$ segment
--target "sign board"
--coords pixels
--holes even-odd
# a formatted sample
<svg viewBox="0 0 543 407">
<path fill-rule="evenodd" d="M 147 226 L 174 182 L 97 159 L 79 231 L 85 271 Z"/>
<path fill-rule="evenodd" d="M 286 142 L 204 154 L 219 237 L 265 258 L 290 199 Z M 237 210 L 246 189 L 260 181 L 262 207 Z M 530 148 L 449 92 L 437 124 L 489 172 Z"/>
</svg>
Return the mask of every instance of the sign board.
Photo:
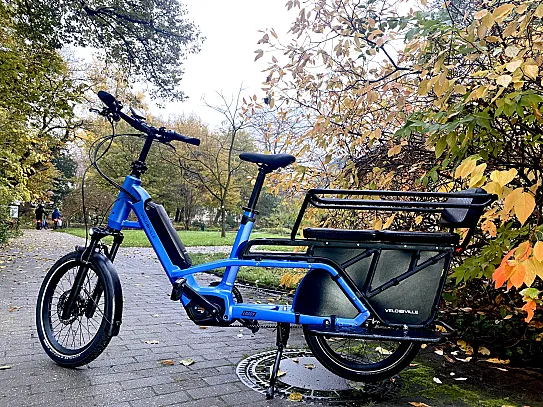
<svg viewBox="0 0 543 407">
<path fill-rule="evenodd" d="M 19 206 L 17 205 L 10 205 L 8 206 L 9 210 L 11 219 L 12 218 L 18 218 L 19 216 Z"/>
</svg>

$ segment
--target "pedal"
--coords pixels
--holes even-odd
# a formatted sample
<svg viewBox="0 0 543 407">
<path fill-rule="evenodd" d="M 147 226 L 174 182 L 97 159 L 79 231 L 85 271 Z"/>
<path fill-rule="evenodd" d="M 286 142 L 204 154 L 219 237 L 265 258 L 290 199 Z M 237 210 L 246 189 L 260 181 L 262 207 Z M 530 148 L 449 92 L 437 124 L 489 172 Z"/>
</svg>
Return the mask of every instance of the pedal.
<svg viewBox="0 0 543 407">
<path fill-rule="evenodd" d="M 179 301 L 181 298 L 183 293 L 183 289 L 185 285 L 186 281 L 186 279 L 185 278 L 181 278 L 177 280 L 174 282 L 170 299 L 174 301 Z"/>
<path fill-rule="evenodd" d="M 259 324 L 257 320 L 241 319 L 240 318 L 239 322 L 248 329 L 254 334 L 258 332 L 260 328 Z"/>
</svg>

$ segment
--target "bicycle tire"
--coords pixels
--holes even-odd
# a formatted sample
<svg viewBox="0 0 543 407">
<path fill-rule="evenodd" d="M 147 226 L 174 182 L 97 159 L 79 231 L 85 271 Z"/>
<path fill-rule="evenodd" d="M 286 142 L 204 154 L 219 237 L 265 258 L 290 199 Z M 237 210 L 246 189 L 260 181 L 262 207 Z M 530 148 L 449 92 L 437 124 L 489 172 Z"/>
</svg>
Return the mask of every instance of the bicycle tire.
<svg viewBox="0 0 543 407">
<path fill-rule="evenodd" d="M 420 349 L 421 344 L 417 342 L 407 341 L 398 342 L 369 340 L 364 339 L 333 337 L 326 335 L 322 335 L 309 331 L 304 325 L 304 335 L 308 346 L 318 361 L 329 370 L 339 376 L 353 381 L 374 382 L 386 379 L 395 375 L 408 366 Z M 345 343 L 353 343 L 354 346 L 347 347 Z M 393 346 L 397 347 L 393 350 L 389 350 Z M 361 352 L 362 348 L 364 352 L 362 356 Z"/>
<path fill-rule="evenodd" d="M 112 265 L 104 256 L 96 253 L 90 261 L 90 266 L 81 291 L 70 317 L 62 320 L 62 308 L 72 286 L 72 281 L 81 263 L 81 252 L 72 252 L 57 261 L 48 272 L 41 286 L 36 307 L 36 325 L 39 339 L 42 346 L 50 358 L 61 366 L 74 368 L 87 364 L 97 358 L 106 348 L 114 334 L 111 328 L 118 306 L 122 313 L 122 300 L 118 278 Z M 100 284 L 103 291 L 97 300 L 93 300 L 92 293 Z"/>
</svg>

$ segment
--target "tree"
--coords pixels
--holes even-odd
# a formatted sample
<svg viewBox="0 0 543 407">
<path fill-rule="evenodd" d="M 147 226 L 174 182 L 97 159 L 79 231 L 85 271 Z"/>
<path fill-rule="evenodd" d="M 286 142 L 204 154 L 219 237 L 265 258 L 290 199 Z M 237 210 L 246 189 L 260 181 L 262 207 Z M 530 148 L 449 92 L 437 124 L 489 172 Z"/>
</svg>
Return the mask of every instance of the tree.
<svg viewBox="0 0 543 407">
<path fill-rule="evenodd" d="M 73 131 L 77 124 L 74 118 L 73 106 L 80 98 L 83 88 L 71 79 L 69 69 L 57 52 L 37 47 L 30 43 L 15 30 L 13 22 L 2 5 L 0 9 L 0 22 L 4 28 L 0 33 L 0 162 L 0 203 L 5 204 L 17 199 L 27 201 L 46 198 L 46 193 L 51 187 L 52 178 L 57 174 L 51 162 L 51 158 L 58 153 L 73 135 Z"/>
<path fill-rule="evenodd" d="M 249 136 L 244 130 L 248 127 L 247 118 L 241 114 L 241 88 L 237 96 L 227 99 L 223 94 L 219 94 L 223 102 L 221 106 L 208 106 L 224 115 L 225 119 L 223 127 L 217 134 L 211 133 L 203 134 L 200 149 L 190 149 L 185 151 L 179 162 L 183 165 L 185 171 L 192 174 L 200 181 L 200 185 L 205 189 L 217 205 L 221 228 L 221 236 L 226 237 L 226 215 L 228 210 L 233 208 L 239 203 L 240 189 L 243 183 L 232 183 L 236 175 L 238 180 L 242 179 L 244 164 L 238 157 L 239 153 L 253 150 L 252 141 Z"/>
<path fill-rule="evenodd" d="M 346 187 L 442 190 L 482 187 L 501 198 L 483 217 L 482 232 L 467 252 L 471 256 L 452 273 L 459 287 L 470 287 L 469 295 L 483 317 L 496 322 L 519 312 L 525 316 L 530 335 L 540 335 L 541 322 L 532 319 L 540 303 L 543 273 L 541 204 L 542 120 L 541 75 L 543 32 L 543 6 L 534 1 L 520 2 L 489 1 L 482 4 L 458 1 L 446 2 L 444 10 L 427 9 L 402 12 L 392 1 L 308 1 L 302 6 L 298 0 L 287 1 L 287 7 L 300 9 L 290 31 L 298 37 L 285 45 L 271 29 L 260 41 L 272 54 L 266 92 L 292 109 L 305 108 L 314 126 L 298 143 L 321 148 L 327 164 L 335 164 L 333 185 Z M 525 326 L 514 333 L 517 340 L 528 336 Z M 287 61 L 281 63 L 279 53 L 286 55 Z M 257 50 L 257 58 L 264 55 L 264 50 Z M 306 177 L 298 176 L 299 180 L 309 184 Z M 506 283 L 509 290 L 498 289 Z"/>
<path fill-rule="evenodd" d="M 98 49 L 103 51 L 106 62 L 118 64 L 134 79 L 147 81 L 154 87 L 153 92 L 162 98 L 183 99 L 183 93 L 175 87 L 179 84 L 183 72 L 182 63 L 187 54 L 198 52 L 202 38 L 196 26 L 184 18 L 186 11 L 178 0 L 166 0 L 162 1 L 146 0 L 136 2 L 127 0 L 116 1 L 110 0 L 106 1 L 90 0 L 83 1 L 59 0 L 54 2 L 41 0 L 17 0 L 10 2 L 0 1 L 0 11 L 13 21 L 13 27 L 21 38 L 26 38 L 33 47 L 53 51 L 68 45 Z"/>
</svg>

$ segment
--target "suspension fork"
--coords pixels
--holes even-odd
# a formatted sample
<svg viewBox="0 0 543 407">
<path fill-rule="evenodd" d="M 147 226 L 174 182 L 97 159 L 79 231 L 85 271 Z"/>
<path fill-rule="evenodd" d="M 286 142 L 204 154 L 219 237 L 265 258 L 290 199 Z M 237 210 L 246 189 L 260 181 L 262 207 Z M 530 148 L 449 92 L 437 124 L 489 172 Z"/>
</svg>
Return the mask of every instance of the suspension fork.
<svg viewBox="0 0 543 407">
<path fill-rule="evenodd" d="M 75 301 L 79 296 L 84 282 L 87 276 L 90 265 L 90 260 L 97 247 L 101 237 L 97 235 L 96 237 L 93 232 L 89 246 L 84 250 L 81 256 L 81 260 L 82 264 L 80 265 L 69 295 L 62 312 L 61 318 L 65 320 L 69 318 L 73 310 Z"/>
<path fill-rule="evenodd" d="M 96 250 L 100 245 L 101 239 L 113 233 L 101 228 L 93 228 L 90 244 L 83 252 L 81 258 L 82 263 L 78 271 L 61 315 L 62 319 L 68 319 L 73 311 L 75 301 L 79 296 L 85 280 L 87 276 L 90 265 L 90 260 Z M 104 290 L 102 284 L 98 281 L 90 297 L 91 301 L 87 305 L 85 312 L 86 317 L 90 318 L 93 316 L 100 298 Z M 124 238 L 121 232 L 114 233 L 114 239 L 112 247 L 107 256 L 112 261 L 113 261 Z"/>
<path fill-rule="evenodd" d="M 87 304 L 85 312 L 85 316 L 88 318 L 92 318 L 96 309 L 101 296 L 103 294 L 104 288 L 102 284 L 99 280 L 95 286 L 92 293 L 90 297 L 91 301 Z M 113 243 L 110 250 L 106 254 L 110 261 L 113 262 L 115 258 L 119 248 L 124 238 L 123 234 L 120 232 L 112 234 L 114 235 Z"/>
</svg>

